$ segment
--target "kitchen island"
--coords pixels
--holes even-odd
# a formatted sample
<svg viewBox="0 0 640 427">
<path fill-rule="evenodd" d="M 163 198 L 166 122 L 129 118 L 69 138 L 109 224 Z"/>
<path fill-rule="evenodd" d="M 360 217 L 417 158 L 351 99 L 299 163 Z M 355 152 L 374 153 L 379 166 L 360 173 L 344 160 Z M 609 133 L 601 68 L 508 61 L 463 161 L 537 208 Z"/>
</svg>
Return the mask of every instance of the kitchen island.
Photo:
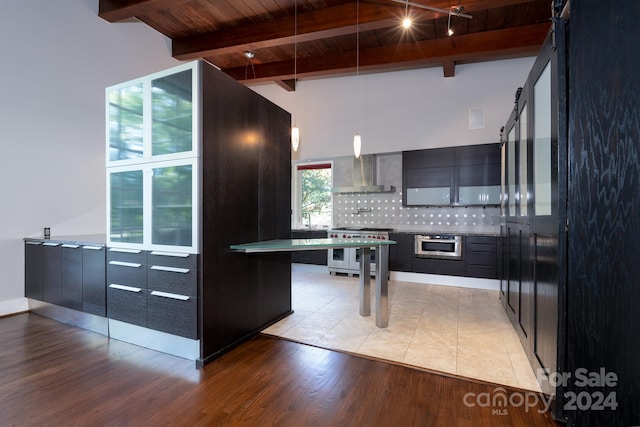
<svg viewBox="0 0 640 427">
<path fill-rule="evenodd" d="M 376 326 L 380 328 L 387 328 L 389 319 L 388 310 L 388 260 L 389 246 L 395 244 L 395 241 L 364 238 L 358 239 L 324 238 L 316 239 L 291 239 L 271 240 L 240 244 L 236 244 L 229 246 L 232 250 L 245 253 L 259 253 L 314 250 L 325 250 L 335 248 L 361 248 L 361 253 L 359 267 L 359 301 L 360 307 L 359 312 L 361 316 L 369 316 L 371 312 L 370 276 L 371 248 L 376 246 L 378 255 L 375 262 L 376 276 L 375 294 L 376 314 Z"/>
</svg>

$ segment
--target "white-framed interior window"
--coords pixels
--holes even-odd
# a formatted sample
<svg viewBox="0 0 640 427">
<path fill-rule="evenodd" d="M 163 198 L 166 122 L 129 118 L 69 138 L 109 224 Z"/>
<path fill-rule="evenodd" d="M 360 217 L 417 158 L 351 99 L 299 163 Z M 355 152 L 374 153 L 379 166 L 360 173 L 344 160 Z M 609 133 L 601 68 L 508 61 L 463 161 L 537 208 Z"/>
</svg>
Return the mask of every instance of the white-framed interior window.
<svg viewBox="0 0 640 427">
<path fill-rule="evenodd" d="M 330 228 L 332 224 L 332 194 L 331 190 L 333 185 L 332 166 L 332 161 L 309 163 L 297 163 L 293 164 L 292 183 L 292 228 L 318 230 Z"/>
</svg>

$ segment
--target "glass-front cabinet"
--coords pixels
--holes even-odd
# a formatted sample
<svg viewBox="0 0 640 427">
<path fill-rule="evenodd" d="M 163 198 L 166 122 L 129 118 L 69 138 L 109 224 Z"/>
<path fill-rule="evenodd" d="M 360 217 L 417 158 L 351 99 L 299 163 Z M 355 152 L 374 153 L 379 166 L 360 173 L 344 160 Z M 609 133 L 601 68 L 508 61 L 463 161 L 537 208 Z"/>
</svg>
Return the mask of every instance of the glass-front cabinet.
<svg viewBox="0 0 640 427">
<path fill-rule="evenodd" d="M 197 85 L 200 73 L 200 63 L 196 61 L 158 73 L 110 87 L 106 89 L 107 132 L 106 155 L 107 177 L 107 245 L 126 248 L 198 253 L 197 197 L 200 136 L 198 130 L 199 104 Z"/>
<path fill-rule="evenodd" d="M 197 117 L 198 93 L 196 85 L 198 81 L 198 62 L 193 62 L 166 71 L 106 88 L 107 136 L 107 167 L 151 161 L 193 157 L 198 155 L 198 134 Z"/>
<path fill-rule="evenodd" d="M 137 249 L 148 249 L 197 253 L 197 220 L 198 162 L 192 159 L 150 163 L 139 165 L 107 168 L 107 210 L 108 240 L 109 246 Z"/>
</svg>

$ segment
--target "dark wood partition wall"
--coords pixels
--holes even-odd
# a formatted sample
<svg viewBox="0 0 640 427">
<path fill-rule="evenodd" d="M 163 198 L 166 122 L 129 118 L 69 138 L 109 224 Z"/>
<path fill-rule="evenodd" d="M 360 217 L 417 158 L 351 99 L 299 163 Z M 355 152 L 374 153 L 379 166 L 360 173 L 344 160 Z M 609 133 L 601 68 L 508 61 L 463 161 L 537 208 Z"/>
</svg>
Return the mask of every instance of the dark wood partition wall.
<svg viewBox="0 0 640 427">
<path fill-rule="evenodd" d="M 637 264 L 640 259 L 640 59 L 637 44 L 640 34 L 640 10 L 636 0 L 622 0 L 614 4 L 593 0 L 571 0 L 569 21 L 555 20 L 554 29 L 537 58 L 505 128 L 504 167 L 506 201 L 502 227 L 504 256 L 502 260 L 501 298 L 546 393 L 556 393 L 554 415 L 571 426 L 621 426 L 640 425 L 640 271 Z M 536 116 L 531 109 L 537 103 L 532 89 L 549 60 L 551 64 L 551 210 L 539 216 L 535 211 L 535 177 Z M 525 176 L 529 190 L 530 203 L 521 203 L 520 185 Z M 525 115 L 529 120 L 526 126 L 520 126 Z M 523 113 L 525 103 L 530 110 Z"/>
<path fill-rule="evenodd" d="M 230 244 L 289 237 L 290 229 L 290 146 L 289 141 L 290 115 L 286 112 L 226 75 L 210 67 L 203 67 L 204 88 L 212 92 L 203 96 L 202 193 L 202 244 L 200 272 L 201 276 L 201 362 L 206 362 L 263 327 L 266 321 L 288 314 L 291 310 L 290 275 L 290 255 L 286 253 L 266 256 L 234 253 L 229 250 Z M 217 120 L 206 120 L 213 116 Z"/>
<path fill-rule="evenodd" d="M 637 0 L 624 0 L 613 3 L 593 0 L 571 0 L 570 36 L 572 49 L 569 58 L 569 189 L 568 289 L 567 372 L 582 368 L 596 373 L 603 367 L 617 375 L 617 385 L 613 387 L 579 387 L 571 381 L 567 390 L 572 393 L 592 392 L 615 393 L 619 406 L 615 409 L 567 412 L 571 424 L 582 426 L 614 426 L 640 425 L 640 239 L 638 235 L 640 231 L 640 58 L 638 47 L 640 36 L 640 9 Z"/>
</svg>

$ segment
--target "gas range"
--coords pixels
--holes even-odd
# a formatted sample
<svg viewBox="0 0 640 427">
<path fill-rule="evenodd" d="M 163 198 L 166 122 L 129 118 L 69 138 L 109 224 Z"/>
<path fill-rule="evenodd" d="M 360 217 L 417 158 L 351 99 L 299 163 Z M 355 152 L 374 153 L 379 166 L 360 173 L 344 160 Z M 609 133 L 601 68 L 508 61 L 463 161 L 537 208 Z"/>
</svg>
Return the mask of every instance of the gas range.
<svg viewBox="0 0 640 427">
<path fill-rule="evenodd" d="M 339 227 L 328 230 L 328 238 L 370 238 L 374 239 L 387 240 L 389 236 L 389 232 L 393 231 L 393 229 L 387 228 L 359 227 Z"/>
<path fill-rule="evenodd" d="M 359 272 L 360 252 L 359 248 L 343 248 L 338 249 L 328 249 L 328 269 L 330 274 L 343 273 L 350 275 L 357 275 Z M 381 240 L 389 240 L 389 232 L 394 230 L 387 228 L 359 227 L 337 227 L 327 231 L 329 238 L 342 238 L 346 239 L 353 238 L 365 238 Z M 375 266 L 376 252 L 375 248 L 371 248 L 371 260 L 370 271 L 373 276 L 376 270 Z"/>
</svg>

